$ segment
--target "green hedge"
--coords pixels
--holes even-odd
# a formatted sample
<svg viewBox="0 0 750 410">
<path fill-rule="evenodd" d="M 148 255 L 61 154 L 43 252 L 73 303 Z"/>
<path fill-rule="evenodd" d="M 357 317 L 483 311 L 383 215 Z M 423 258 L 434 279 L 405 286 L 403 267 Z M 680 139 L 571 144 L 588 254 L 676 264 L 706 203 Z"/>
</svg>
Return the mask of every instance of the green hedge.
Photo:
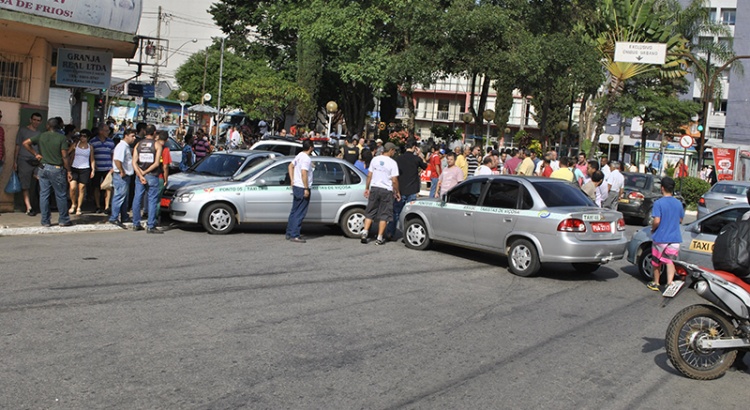
<svg viewBox="0 0 750 410">
<path fill-rule="evenodd" d="M 680 192 L 685 202 L 689 206 L 695 206 L 702 195 L 706 193 L 711 187 L 709 183 L 699 178 L 693 177 L 685 177 L 676 179 L 676 191 Z"/>
</svg>

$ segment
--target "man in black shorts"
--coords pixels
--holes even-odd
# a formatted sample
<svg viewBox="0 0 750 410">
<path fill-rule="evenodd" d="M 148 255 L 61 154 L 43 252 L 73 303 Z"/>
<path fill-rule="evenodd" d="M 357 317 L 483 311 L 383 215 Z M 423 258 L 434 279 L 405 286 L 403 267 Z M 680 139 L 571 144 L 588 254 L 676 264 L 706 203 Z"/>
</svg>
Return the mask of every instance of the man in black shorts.
<svg viewBox="0 0 750 410">
<path fill-rule="evenodd" d="M 384 145 L 382 155 L 377 156 L 371 161 L 364 195 L 368 200 L 365 223 L 361 235 L 361 243 L 367 244 L 369 231 L 374 218 L 379 221 L 376 245 L 381 245 L 385 244 L 384 234 L 388 223 L 393 220 L 393 208 L 394 198 L 400 202 L 400 194 L 398 181 L 399 171 L 397 163 L 392 158 L 396 151 L 396 146 L 389 142 Z"/>
</svg>

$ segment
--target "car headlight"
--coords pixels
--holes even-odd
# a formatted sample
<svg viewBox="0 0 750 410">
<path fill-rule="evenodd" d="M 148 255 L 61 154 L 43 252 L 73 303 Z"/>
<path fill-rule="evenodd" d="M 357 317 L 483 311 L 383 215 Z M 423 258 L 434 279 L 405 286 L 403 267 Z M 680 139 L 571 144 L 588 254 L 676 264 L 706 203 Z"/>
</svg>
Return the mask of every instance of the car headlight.
<svg viewBox="0 0 750 410">
<path fill-rule="evenodd" d="M 185 203 L 190 202 L 194 195 L 194 193 L 192 192 L 184 192 L 186 193 L 181 193 L 177 195 L 175 195 L 174 200 L 176 202 L 180 202 Z"/>
</svg>

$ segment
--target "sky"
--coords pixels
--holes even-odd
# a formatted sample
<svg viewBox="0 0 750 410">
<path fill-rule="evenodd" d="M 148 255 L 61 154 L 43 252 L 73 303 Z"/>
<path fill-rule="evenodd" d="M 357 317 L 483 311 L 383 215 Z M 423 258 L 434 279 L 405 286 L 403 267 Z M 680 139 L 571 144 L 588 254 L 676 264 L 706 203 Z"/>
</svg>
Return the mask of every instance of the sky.
<svg viewBox="0 0 750 410">
<path fill-rule="evenodd" d="M 143 0 L 143 10 L 137 34 L 143 36 L 156 37 L 157 31 L 158 6 L 162 6 L 163 20 L 161 30 L 161 38 L 169 39 L 169 49 L 163 57 L 168 59 L 166 67 L 159 67 L 159 80 L 167 80 L 175 85 L 174 74 L 178 68 L 191 54 L 204 49 L 212 43 L 211 37 L 220 37 L 222 33 L 218 27 L 214 25 L 212 17 L 207 10 L 217 0 Z M 112 77 L 127 78 L 134 76 L 137 66 L 127 64 L 124 59 L 114 59 Z M 151 81 L 153 67 L 144 67 L 144 72 L 140 79 L 142 81 Z M 197 43 L 192 43 L 191 39 L 197 39 Z"/>
</svg>

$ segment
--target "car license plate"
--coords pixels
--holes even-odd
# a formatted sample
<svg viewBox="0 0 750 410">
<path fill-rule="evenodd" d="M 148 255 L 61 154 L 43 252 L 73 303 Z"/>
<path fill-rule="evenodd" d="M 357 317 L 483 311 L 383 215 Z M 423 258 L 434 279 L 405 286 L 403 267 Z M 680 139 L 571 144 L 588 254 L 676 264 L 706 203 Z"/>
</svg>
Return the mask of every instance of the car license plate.
<svg viewBox="0 0 750 410">
<path fill-rule="evenodd" d="M 628 203 L 631 201 L 628 199 L 619 199 L 619 202 L 622 203 Z"/>
<path fill-rule="evenodd" d="M 161 207 L 163 207 L 167 208 L 170 206 L 171 200 L 172 199 L 166 198 L 162 198 L 160 202 Z"/>
<path fill-rule="evenodd" d="M 662 295 L 667 298 L 671 298 L 675 296 L 679 291 L 685 283 L 684 281 L 673 281 L 665 290 Z"/>
<path fill-rule="evenodd" d="M 592 231 L 596 233 L 606 233 L 611 232 L 611 224 L 607 222 L 599 222 L 595 223 L 592 223 Z"/>
</svg>

